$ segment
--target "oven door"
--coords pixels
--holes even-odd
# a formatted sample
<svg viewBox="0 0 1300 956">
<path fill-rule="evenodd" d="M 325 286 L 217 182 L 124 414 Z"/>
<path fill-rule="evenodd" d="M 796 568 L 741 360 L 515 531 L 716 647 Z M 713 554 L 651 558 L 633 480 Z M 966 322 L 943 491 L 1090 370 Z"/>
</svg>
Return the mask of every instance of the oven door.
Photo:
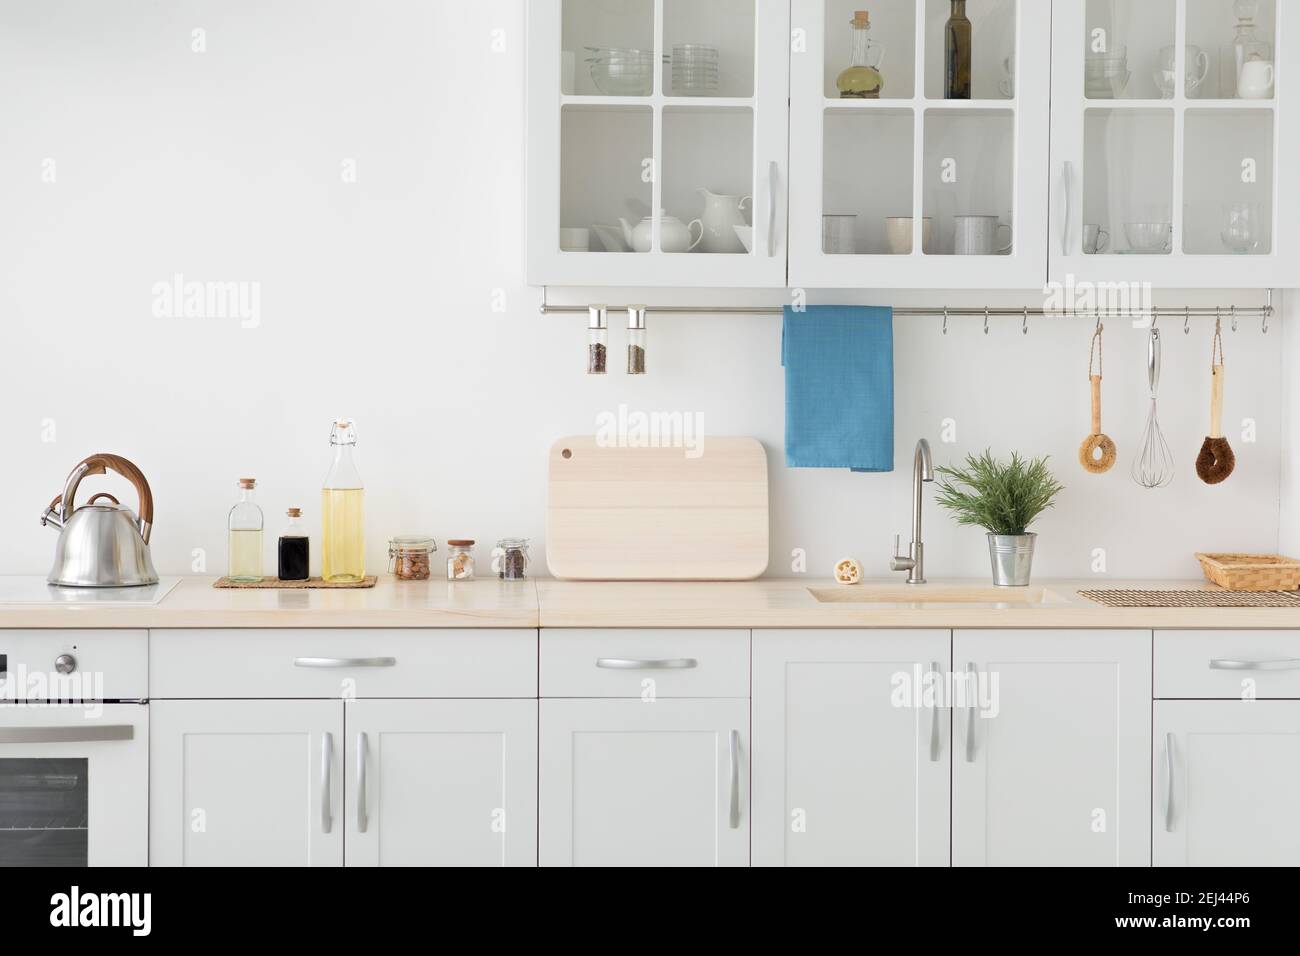
<svg viewBox="0 0 1300 956">
<path fill-rule="evenodd" d="M 147 866 L 148 848 L 148 706 L 137 703 L 101 704 L 22 704 L 0 703 L 0 866 Z"/>
</svg>

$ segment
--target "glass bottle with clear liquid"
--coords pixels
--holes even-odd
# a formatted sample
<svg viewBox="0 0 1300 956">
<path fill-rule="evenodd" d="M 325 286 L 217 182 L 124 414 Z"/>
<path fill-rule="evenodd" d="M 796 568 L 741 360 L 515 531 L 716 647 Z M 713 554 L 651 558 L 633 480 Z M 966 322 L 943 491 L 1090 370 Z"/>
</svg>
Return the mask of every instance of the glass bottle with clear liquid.
<svg viewBox="0 0 1300 956">
<path fill-rule="evenodd" d="M 879 98 L 883 87 L 883 79 L 880 69 L 884 54 L 883 46 L 870 38 L 870 23 L 868 11 L 855 11 L 852 23 L 852 42 L 849 66 L 840 73 L 836 81 L 840 98 Z"/>
<path fill-rule="evenodd" d="M 254 502 L 256 481 L 252 478 L 241 478 L 239 482 L 240 499 L 230 511 L 228 518 L 228 577 L 231 581 L 241 583 L 256 583 L 263 580 L 263 537 L 264 521 L 262 509 Z"/>
<path fill-rule="evenodd" d="M 354 458 L 356 435 L 354 423 L 348 419 L 334 422 L 330 437 L 333 459 L 322 489 L 322 576 L 326 582 L 355 583 L 365 578 L 364 505 L 364 489 Z"/>
</svg>

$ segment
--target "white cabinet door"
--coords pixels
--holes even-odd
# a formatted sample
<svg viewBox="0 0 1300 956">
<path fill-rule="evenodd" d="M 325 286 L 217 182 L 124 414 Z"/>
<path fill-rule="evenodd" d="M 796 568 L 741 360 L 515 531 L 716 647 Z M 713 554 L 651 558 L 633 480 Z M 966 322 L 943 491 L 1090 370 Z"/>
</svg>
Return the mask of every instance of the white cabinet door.
<svg viewBox="0 0 1300 956">
<path fill-rule="evenodd" d="M 542 866 L 746 866 L 749 861 L 749 701 L 732 699 L 560 700 L 541 700 L 539 846 Z"/>
<path fill-rule="evenodd" d="M 150 861 L 153 866 L 339 866 L 343 860 L 343 704 L 337 700 L 269 700 L 215 701 L 156 701 L 151 703 L 152 743 L 150 755 Z"/>
<path fill-rule="evenodd" d="M 537 700 L 356 700 L 346 704 L 346 861 L 348 866 L 533 866 L 536 862 Z"/>
<path fill-rule="evenodd" d="M 1053 8 L 1050 270 L 1054 287 L 1068 298 L 1061 305 L 1086 309 L 1143 305 L 1141 283 L 1162 287 L 1254 288 L 1291 285 L 1300 252 L 1300 183 L 1280 174 L 1279 161 L 1300 151 L 1300 119 L 1289 99 L 1300 96 L 1300 8 L 1291 3 L 1260 3 L 1259 35 L 1274 46 L 1276 89 L 1266 98 L 1238 98 L 1229 43 L 1234 35 L 1232 4 L 1162 0 L 1054 0 Z M 1163 70 L 1162 57 L 1177 57 Z M 1273 63 L 1257 67 L 1270 74 Z"/>
<path fill-rule="evenodd" d="M 1051 3 L 1009 1 L 972 4 L 968 11 L 974 30 L 971 100 L 947 100 L 943 90 L 944 24 L 951 8 L 947 3 L 894 3 L 870 8 L 871 40 L 884 47 L 880 99 L 840 99 L 836 78 L 849 63 L 854 5 L 840 0 L 793 0 L 791 22 L 794 45 L 790 58 L 791 238 L 789 285 L 796 287 L 841 288 L 1001 288 L 1041 290 L 1046 277 L 1047 180 L 1051 22 Z"/>
<path fill-rule="evenodd" d="M 784 287 L 786 276 L 789 0 L 655 0 L 612 4 L 602 0 L 529 0 L 527 111 L 527 280 L 531 285 Z M 645 216 L 645 246 L 624 244 L 622 218 L 632 233 Z M 733 226 L 753 227 L 748 253 Z M 692 53 L 673 49 L 683 43 L 697 46 Z M 699 51 L 701 42 L 717 52 Z"/>
<path fill-rule="evenodd" d="M 957 631 L 953 634 L 954 678 L 971 674 L 979 679 L 976 695 L 969 679 L 954 685 L 953 865 L 1150 865 L 1150 728 L 1152 640 L 1150 631 Z"/>
<path fill-rule="evenodd" d="M 772 630 L 754 632 L 753 860 L 755 865 L 834 865 L 947 866 L 949 861 L 950 717 L 943 694 L 943 677 L 949 669 L 949 631 L 832 631 Z"/>
<path fill-rule="evenodd" d="M 1158 700 L 1155 705 L 1154 777 L 1157 784 L 1152 816 L 1154 864 L 1160 866 L 1300 866 L 1300 750 L 1300 701 L 1257 700 L 1249 701 Z"/>
</svg>

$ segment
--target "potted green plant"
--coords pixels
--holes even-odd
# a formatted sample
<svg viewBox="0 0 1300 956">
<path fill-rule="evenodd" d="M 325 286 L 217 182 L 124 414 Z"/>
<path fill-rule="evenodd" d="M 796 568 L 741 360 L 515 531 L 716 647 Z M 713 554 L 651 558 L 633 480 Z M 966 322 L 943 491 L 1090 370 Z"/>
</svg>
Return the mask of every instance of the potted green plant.
<svg viewBox="0 0 1300 956">
<path fill-rule="evenodd" d="M 1064 489 L 1047 468 L 1047 457 L 1028 460 L 1013 452 L 1009 462 L 996 460 L 988 449 L 980 456 L 968 455 L 964 468 L 940 467 L 936 501 L 954 515 L 958 524 L 982 527 L 987 531 L 994 586 L 1025 586 L 1029 584 L 1036 534 L 1028 531 L 1028 526 L 1046 509 L 1052 507 L 1055 497 Z"/>
</svg>

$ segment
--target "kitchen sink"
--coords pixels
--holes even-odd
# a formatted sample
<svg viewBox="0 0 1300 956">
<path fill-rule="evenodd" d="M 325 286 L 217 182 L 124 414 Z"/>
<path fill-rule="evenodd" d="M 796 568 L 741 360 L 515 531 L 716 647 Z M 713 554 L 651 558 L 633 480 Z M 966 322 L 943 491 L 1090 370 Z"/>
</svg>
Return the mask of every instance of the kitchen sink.
<svg viewBox="0 0 1300 956">
<path fill-rule="evenodd" d="M 1039 587 L 1007 588 L 988 586 L 947 586 L 943 585 L 889 586 L 858 585 L 860 586 L 811 587 L 807 590 L 819 603 L 841 603 L 891 605 L 1009 605 L 1030 607 L 1059 605 L 1066 603 L 1048 589 Z"/>
</svg>

